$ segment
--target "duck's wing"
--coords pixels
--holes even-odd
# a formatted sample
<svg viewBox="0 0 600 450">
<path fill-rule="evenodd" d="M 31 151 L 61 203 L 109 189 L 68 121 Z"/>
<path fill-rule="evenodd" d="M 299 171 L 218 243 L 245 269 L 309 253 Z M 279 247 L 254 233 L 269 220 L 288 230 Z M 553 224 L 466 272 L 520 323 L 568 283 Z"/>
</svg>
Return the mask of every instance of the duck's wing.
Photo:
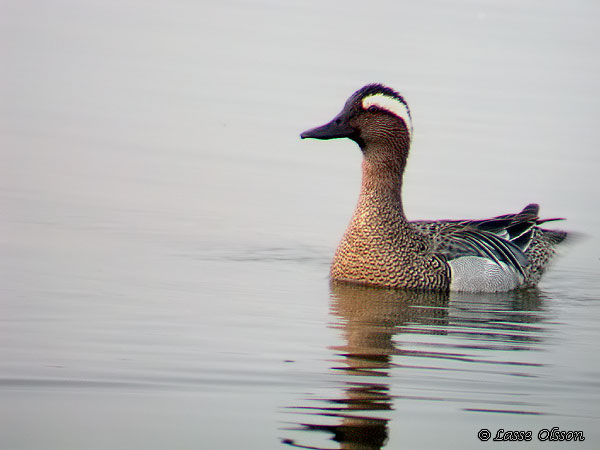
<svg viewBox="0 0 600 450">
<path fill-rule="evenodd" d="M 529 262 L 525 253 L 529 247 L 535 235 L 536 225 L 554 219 L 540 220 L 538 216 L 539 206 L 535 204 L 529 204 L 518 214 L 509 214 L 481 220 L 443 221 L 423 221 L 411 222 L 417 231 L 426 235 L 432 252 L 444 256 L 452 269 L 453 283 L 458 290 L 503 290 L 519 286 L 526 277 L 525 268 Z"/>
<path fill-rule="evenodd" d="M 486 219 L 472 220 L 450 220 L 428 221 L 417 221 L 411 222 L 418 231 L 432 238 L 451 233 L 456 230 L 467 229 L 491 233 L 516 245 L 524 252 L 531 241 L 533 227 L 541 223 L 556 220 L 563 220 L 557 218 L 541 220 L 538 217 L 539 205 L 535 204 L 528 204 L 521 212 L 514 214 L 508 214 Z"/>
</svg>

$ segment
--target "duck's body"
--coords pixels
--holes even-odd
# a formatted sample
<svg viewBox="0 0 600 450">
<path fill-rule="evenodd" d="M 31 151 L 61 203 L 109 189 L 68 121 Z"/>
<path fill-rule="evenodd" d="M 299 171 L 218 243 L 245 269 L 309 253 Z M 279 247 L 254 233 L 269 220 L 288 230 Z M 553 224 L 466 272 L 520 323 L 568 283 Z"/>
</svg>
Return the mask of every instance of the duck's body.
<svg viewBox="0 0 600 450">
<path fill-rule="evenodd" d="M 412 130 L 409 110 L 403 98 L 389 88 L 379 85 L 367 85 L 351 96 L 341 113 L 328 124 L 302 133 L 303 138 L 326 139 L 348 137 L 358 142 L 364 155 L 361 192 L 355 212 L 336 252 L 331 269 L 332 279 L 382 286 L 416 289 L 497 292 L 536 285 L 554 253 L 554 246 L 566 238 L 566 233 L 540 229 L 537 205 L 529 205 L 520 213 L 483 220 L 408 222 L 404 213 L 401 196 L 402 178 L 409 150 Z"/>
</svg>

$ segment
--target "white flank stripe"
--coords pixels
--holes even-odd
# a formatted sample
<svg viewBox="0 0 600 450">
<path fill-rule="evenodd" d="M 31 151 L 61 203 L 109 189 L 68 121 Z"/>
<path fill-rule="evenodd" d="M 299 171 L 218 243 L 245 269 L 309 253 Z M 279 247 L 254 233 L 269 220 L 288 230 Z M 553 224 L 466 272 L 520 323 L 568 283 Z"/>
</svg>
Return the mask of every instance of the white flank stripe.
<svg viewBox="0 0 600 450">
<path fill-rule="evenodd" d="M 390 112 L 403 120 L 407 127 L 409 133 L 412 137 L 412 122 L 409 110 L 406 104 L 394 97 L 389 96 L 382 93 L 377 93 L 363 98 L 362 103 L 363 108 L 366 109 L 373 105 Z"/>
</svg>

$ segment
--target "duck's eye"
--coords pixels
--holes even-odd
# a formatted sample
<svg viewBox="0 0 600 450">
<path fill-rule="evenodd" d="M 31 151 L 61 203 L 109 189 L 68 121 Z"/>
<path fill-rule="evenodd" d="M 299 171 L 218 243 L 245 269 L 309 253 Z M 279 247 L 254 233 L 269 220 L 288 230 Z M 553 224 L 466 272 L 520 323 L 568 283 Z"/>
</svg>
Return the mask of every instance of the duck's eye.
<svg viewBox="0 0 600 450">
<path fill-rule="evenodd" d="M 372 112 L 376 112 L 380 110 L 379 109 L 376 105 L 371 105 L 368 107 L 368 111 Z"/>
</svg>

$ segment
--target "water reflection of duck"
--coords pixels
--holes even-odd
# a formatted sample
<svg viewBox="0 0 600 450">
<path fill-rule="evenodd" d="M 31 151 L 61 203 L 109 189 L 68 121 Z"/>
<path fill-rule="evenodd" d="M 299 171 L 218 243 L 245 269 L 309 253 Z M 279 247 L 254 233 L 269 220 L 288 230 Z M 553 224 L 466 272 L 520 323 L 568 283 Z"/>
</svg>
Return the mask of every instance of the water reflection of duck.
<svg viewBox="0 0 600 450">
<path fill-rule="evenodd" d="M 385 413 L 392 409 L 392 399 L 389 385 L 386 381 L 391 365 L 391 357 L 397 352 L 392 338 L 401 325 L 414 321 L 439 324 L 443 323 L 447 305 L 448 295 L 440 292 L 412 292 L 369 287 L 332 281 L 331 285 L 332 311 L 337 318 L 333 327 L 341 329 L 345 345 L 332 347 L 341 358 L 332 369 L 343 376 L 343 395 L 339 398 L 321 399 L 327 403 L 326 407 L 303 408 L 304 412 L 311 411 L 310 417 L 325 419 L 308 421 L 301 424 L 301 429 L 313 431 L 324 431 L 331 434 L 331 439 L 339 443 L 341 449 L 356 449 L 373 450 L 382 448 L 388 437 L 388 417 Z M 302 448 L 322 448 L 302 446 L 291 440 L 286 440 L 289 445 Z M 337 418 L 337 424 L 323 423 Z"/>
<path fill-rule="evenodd" d="M 416 358 L 422 366 L 409 366 L 426 371 L 435 368 L 435 361 L 449 361 L 457 365 L 488 366 L 488 362 L 482 355 L 477 356 L 459 343 L 454 346 L 448 341 L 450 337 L 455 340 L 474 339 L 481 342 L 474 344 L 475 352 L 519 349 L 523 350 L 539 342 L 536 310 L 542 306 L 538 291 L 517 291 L 509 294 L 459 295 L 436 292 L 417 292 L 369 287 L 333 281 L 331 285 L 331 310 L 335 318 L 331 326 L 340 330 L 344 341 L 343 345 L 330 347 L 339 357 L 332 368 L 341 396 L 312 400 L 310 406 L 303 405 L 291 408 L 301 412 L 304 419 L 296 429 L 325 432 L 343 449 L 356 449 L 373 450 L 382 448 L 389 437 L 389 422 L 392 418 L 393 402 L 399 400 L 391 394 L 390 373 L 408 367 L 408 359 Z M 401 337 L 412 333 L 438 335 L 445 342 L 438 346 L 431 342 L 423 350 L 411 351 L 404 349 Z M 515 370 L 510 361 L 491 368 L 497 374 L 504 370 Z M 296 440 L 286 439 L 284 443 L 301 448 L 326 448 L 300 445 Z M 428 400 L 426 387 L 421 400 Z M 466 406 L 470 406 L 469 399 L 465 399 Z"/>
<path fill-rule="evenodd" d="M 498 292 L 536 285 L 554 253 L 554 246 L 566 238 L 566 232 L 541 229 L 538 225 L 553 219 L 539 220 L 537 204 L 529 204 L 521 212 L 482 220 L 408 222 L 403 211 L 401 192 L 402 180 L 412 138 L 412 128 L 410 111 L 403 97 L 388 87 L 373 83 L 360 89 L 349 98 L 341 112 L 328 124 L 303 132 L 300 137 L 318 139 L 349 138 L 357 142 L 363 153 L 363 167 L 361 191 L 355 212 L 335 255 L 331 269 L 333 279 L 390 287 L 477 292 Z"/>
</svg>

